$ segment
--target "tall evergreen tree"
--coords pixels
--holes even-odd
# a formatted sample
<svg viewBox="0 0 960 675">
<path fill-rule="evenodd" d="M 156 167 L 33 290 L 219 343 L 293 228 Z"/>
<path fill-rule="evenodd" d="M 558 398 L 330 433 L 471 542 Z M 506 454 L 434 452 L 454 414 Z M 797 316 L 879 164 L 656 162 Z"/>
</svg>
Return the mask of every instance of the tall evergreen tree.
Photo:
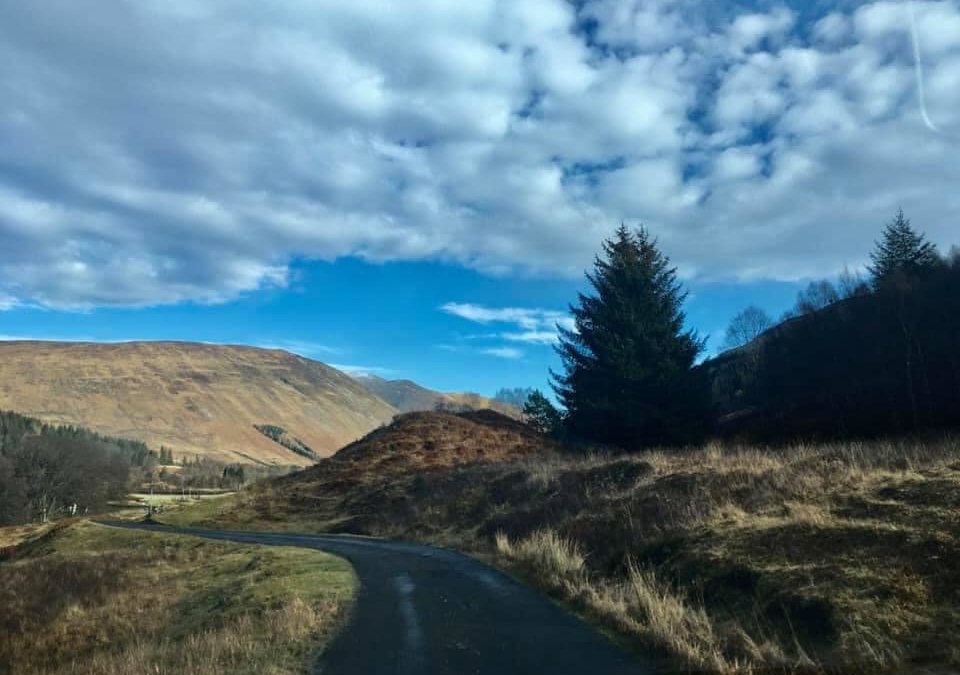
<svg viewBox="0 0 960 675">
<path fill-rule="evenodd" d="M 915 231 L 901 209 L 893 220 L 887 224 L 880 241 L 876 242 L 875 249 L 870 255 L 872 263 L 869 267 L 875 285 L 881 284 L 886 280 L 898 275 L 913 275 L 937 264 L 939 257 L 935 246 L 927 241 L 923 235 Z"/>
<path fill-rule="evenodd" d="M 554 434 L 561 428 L 562 418 L 560 413 L 540 390 L 532 390 L 523 408 L 524 420 L 541 434 Z"/>
<path fill-rule="evenodd" d="M 593 271 L 586 274 L 594 293 L 578 295 L 579 306 L 571 306 L 576 330 L 560 329 L 561 341 L 557 348 L 565 373 L 552 373 L 555 391 L 567 411 L 566 426 L 573 435 L 589 440 L 631 448 L 654 444 L 692 440 L 704 422 L 709 404 L 705 381 L 692 367 L 704 344 L 693 331 L 685 331 L 682 305 L 686 296 L 676 278 L 676 270 L 658 249 L 656 242 L 644 228 L 632 232 L 622 225 L 613 238 L 604 242 L 602 255 L 596 258 Z"/>
</svg>

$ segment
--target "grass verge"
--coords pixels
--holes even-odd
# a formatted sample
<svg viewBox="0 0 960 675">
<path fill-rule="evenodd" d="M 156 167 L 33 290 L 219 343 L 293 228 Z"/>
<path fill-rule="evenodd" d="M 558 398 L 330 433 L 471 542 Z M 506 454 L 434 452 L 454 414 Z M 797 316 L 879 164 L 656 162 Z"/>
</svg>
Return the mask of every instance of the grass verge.
<svg viewBox="0 0 960 675">
<path fill-rule="evenodd" d="M 115 529 L 84 522 L 49 537 L 23 544 L 0 569 L 0 672 L 22 675 L 124 675 L 134 673 L 173 675 L 202 673 L 212 675 L 281 675 L 304 672 L 312 655 L 331 637 L 346 613 L 357 583 L 347 562 L 316 551 L 214 542 L 192 537 Z"/>
<path fill-rule="evenodd" d="M 804 444 L 779 449 L 713 445 L 693 449 L 652 451 L 629 456 L 577 455 L 550 451 L 465 463 L 428 461 L 430 448 L 459 448 L 455 429 L 438 418 L 437 429 L 403 438 L 381 432 L 391 443 L 379 449 L 373 436 L 365 443 L 365 455 L 383 455 L 369 466 L 349 459 L 322 461 L 316 468 L 244 491 L 220 511 L 181 513 L 182 520 L 241 528 L 328 530 L 437 543 L 468 551 L 495 554 L 504 565 L 642 649 L 655 649 L 684 669 L 717 673 L 903 673 L 954 672 L 960 668 L 960 503 L 960 443 L 953 437 L 899 442 Z M 418 453 L 408 468 L 400 461 L 408 444 Z"/>
</svg>

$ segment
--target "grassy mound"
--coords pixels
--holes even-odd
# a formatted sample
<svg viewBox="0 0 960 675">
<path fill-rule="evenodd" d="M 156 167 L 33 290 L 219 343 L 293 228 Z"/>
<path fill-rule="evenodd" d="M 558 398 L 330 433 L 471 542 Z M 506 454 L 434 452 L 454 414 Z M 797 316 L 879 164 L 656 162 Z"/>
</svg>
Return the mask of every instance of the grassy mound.
<svg viewBox="0 0 960 675">
<path fill-rule="evenodd" d="M 306 472 L 263 484 L 193 518 L 236 526 L 342 531 L 425 541 L 496 554 L 508 566 L 642 648 L 654 648 L 685 668 L 713 672 L 876 672 L 960 667 L 960 480 L 960 444 L 950 439 L 931 442 L 803 445 L 777 450 L 712 445 L 698 450 L 649 452 L 632 456 L 572 456 L 534 438 L 514 446 L 497 446 L 496 434 L 454 433 L 460 422 L 412 417 L 399 427 L 383 429 Z"/>
<path fill-rule="evenodd" d="M 0 672 L 24 675 L 123 675 L 131 673 L 184 674 L 280 674 L 302 672 L 310 656 L 332 635 L 349 603 L 357 583 L 348 563 L 319 552 L 214 542 L 190 537 L 113 529 L 86 522 L 19 546 L 0 567 Z"/>
</svg>

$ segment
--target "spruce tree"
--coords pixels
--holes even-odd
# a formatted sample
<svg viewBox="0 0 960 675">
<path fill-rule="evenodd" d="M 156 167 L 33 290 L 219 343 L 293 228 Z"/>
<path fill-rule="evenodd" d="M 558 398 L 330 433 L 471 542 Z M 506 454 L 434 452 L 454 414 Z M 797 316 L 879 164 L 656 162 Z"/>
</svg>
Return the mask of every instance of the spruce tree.
<svg viewBox="0 0 960 675">
<path fill-rule="evenodd" d="M 901 209 L 893 220 L 886 226 L 880 241 L 876 243 L 874 251 L 870 255 L 872 263 L 868 268 L 873 278 L 875 286 L 880 285 L 886 280 L 903 275 L 912 276 L 934 266 L 940 260 L 935 246 L 927 241 L 923 235 L 915 231 Z"/>
<path fill-rule="evenodd" d="M 622 225 L 613 238 L 604 242 L 602 255 L 596 258 L 593 271 L 586 274 L 593 293 L 578 295 L 578 306 L 571 306 L 576 330 L 560 330 L 561 340 L 557 349 L 564 367 L 564 374 L 553 373 L 554 388 L 567 411 L 566 424 L 569 433 L 586 440 L 633 448 L 655 444 L 691 441 L 704 426 L 709 404 L 705 380 L 692 368 L 705 343 L 692 331 L 685 330 L 682 306 L 686 297 L 667 258 L 658 250 L 657 243 L 644 228 L 632 232 Z"/>
<path fill-rule="evenodd" d="M 523 407 L 523 415 L 526 422 L 540 433 L 545 434 L 554 434 L 561 428 L 562 418 L 560 413 L 541 391 L 533 390 Z"/>
</svg>

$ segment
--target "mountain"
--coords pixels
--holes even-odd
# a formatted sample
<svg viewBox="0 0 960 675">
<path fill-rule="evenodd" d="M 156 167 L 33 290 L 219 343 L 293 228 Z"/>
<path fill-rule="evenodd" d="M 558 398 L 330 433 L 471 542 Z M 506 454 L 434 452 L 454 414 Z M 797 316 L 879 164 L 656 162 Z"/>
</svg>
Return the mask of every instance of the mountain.
<svg viewBox="0 0 960 675">
<path fill-rule="evenodd" d="M 397 410 L 343 373 L 326 365 L 282 351 L 247 347 L 169 342 L 134 342 L 117 344 L 18 341 L 0 343 L 0 407 L 56 424 L 82 425 L 102 434 L 144 441 L 156 450 L 165 445 L 177 458 L 199 456 L 230 462 L 308 465 L 317 457 L 327 456 L 393 418 Z M 264 428 L 278 433 L 263 433 Z"/>
<path fill-rule="evenodd" d="M 453 411 L 476 410 L 493 410 L 513 418 L 520 418 L 520 410 L 514 406 L 472 393 L 443 393 L 428 389 L 410 380 L 388 380 L 372 375 L 364 374 L 356 376 L 357 381 L 369 390 L 402 412 L 415 412 L 445 409 Z"/>
</svg>

